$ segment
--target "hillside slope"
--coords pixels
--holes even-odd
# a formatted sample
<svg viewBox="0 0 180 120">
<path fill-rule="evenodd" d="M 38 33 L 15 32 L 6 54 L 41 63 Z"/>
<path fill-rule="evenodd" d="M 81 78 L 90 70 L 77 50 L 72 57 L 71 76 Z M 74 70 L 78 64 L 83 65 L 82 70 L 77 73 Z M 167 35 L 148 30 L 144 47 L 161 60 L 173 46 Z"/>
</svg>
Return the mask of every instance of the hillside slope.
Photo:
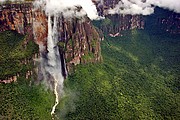
<svg viewBox="0 0 180 120">
<path fill-rule="evenodd" d="M 100 64 L 88 64 L 84 66 L 79 65 L 77 71 L 72 75 L 69 78 L 66 82 L 66 87 L 71 89 L 75 95 L 71 97 L 72 95 L 66 97 L 61 103 L 63 110 L 59 113 L 70 110 L 64 117 L 69 120 L 75 119 L 77 120 L 81 119 L 92 120 L 102 119 L 105 120 L 148 119 L 173 119 L 177 120 L 180 116 L 180 93 L 179 91 L 180 87 L 179 80 L 180 66 L 179 62 L 180 58 L 179 56 L 180 36 L 175 37 L 168 35 L 151 35 L 146 31 L 141 31 L 134 30 L 123 32 L 123 37 L 116 37 L 114 38 L 106 37 L 106 39 L 102 44 L 102 53 L 104 60 L 104 62 Z"/>
</svg>

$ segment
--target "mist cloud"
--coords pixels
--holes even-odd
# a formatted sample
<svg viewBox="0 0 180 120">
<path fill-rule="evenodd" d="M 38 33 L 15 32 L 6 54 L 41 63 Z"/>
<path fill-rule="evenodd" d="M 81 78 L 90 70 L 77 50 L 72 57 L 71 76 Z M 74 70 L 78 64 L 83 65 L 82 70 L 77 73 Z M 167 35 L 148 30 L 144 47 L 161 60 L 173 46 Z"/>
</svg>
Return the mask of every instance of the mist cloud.
<svg viewBox="0 0 180 120">
<path fill-rule="evenodd" d="M 149 15 L 153 13 L 154 11 L 155 6 L 162 7 L 162 8 L 171 10 L 175 12 L 180 13 L 180 1 L 178 0 L 121 0 L 115 7 L 108 10 L 108 13 L 111 14 L 132 14 L 132 15 L 136 14 Z"/>
<path fill-rule="evenodd" d="M 140 1 L 142 0 L 130 0 L 132 1 L 126 0 L 121 0 L 123 1 L 119 1 L 119 2 L 115 7 L 115 8 L 109 10 L 109 14 L 133 14 L 131 15 L 137 14 L 148 15 L 153 13 L 154 12 L 154 8 L 151 6 L 152 5 L 145 2 Z"/>
<path fill-rule="evenodd" d="M 177 13 L 180 13 L 180 0 L 147 0 L 147 3 L 157 6 L 167 9 L 171 10 Z"/>
<path fill-rule="evenodd" d="M 85 16 L 87 13 L 87 16 L 91 19 L 97 19 L 99 18 L 96 7 L 92 1 L 90 0 L 38 0 L 33 4 L 37 7 L 40 7 L 45 6 L 43 7 L 47 14 L 50 13 L 61 13 L 66 17 L 74 17 L 74 16 L 78 17 Z M 78 9 L 81 7 L 82 7 L 82 9 Z"/>
<path fill-rule="evenodd" d="M 34 4 L 36 7 L 40 7 L 45 10 L 48 15 L 48 13 L 52 13 L 52 11 L 54 11 L 53 13 L 60 13 L 60 12 L 66 17 L 82 17 L 86 15 L 91 19 L 99 19 L 102 17 L 98 16 L 98 15 L 96 7 L 93 2 L 100 3 L 97 5 L 103 5 L 104 1 L 105 0 L 35 0 Z M 153 13 L 156 6 L 166 9 L 168 9 L 177 13 L 180 13 L 180 0 L 119 0 L 119 2 L 114 8 L 110 8 L 108 11 L 108 14 L 129 14 L 134 15 L 136 14 L 149 15 Z M 23 0 L 0 0 L 0 2 L 10 1 L 14 2 L 15 1 L 25 1 Z M 79 8 L 82 7 L 82 9 Z"/>
</svg>

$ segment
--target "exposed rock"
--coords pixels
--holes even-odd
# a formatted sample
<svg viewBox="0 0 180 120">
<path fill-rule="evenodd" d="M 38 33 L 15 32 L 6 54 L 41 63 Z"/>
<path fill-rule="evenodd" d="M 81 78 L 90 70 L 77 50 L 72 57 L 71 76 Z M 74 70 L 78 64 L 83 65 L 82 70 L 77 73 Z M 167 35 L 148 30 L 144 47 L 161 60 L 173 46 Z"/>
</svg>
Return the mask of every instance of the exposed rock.
<svg viewBox="0 0 180 120">
<path fill-rule="evenodd" d="M 104 5 L 100 5 L 99 3 L 96 3 L 99 13 L 99 15 L 105 15 L 106 19 L 99 22 L 99 27 L 101 30 L 96 29 L 92 24 L 90 20 L 86 17 L 84 21 L 78 20 L 80 19 L 75 18 L 71 20 L 67 20 L 63 18 L 59 18 L 61 24 L 58 30 L 59 32 L 59 43 L 58 43 L 62 60 L 64 67 L 62 68 L 65 72 L 65 67 L 67 67 L 67 71 L 71 72 L 76 64 L 85 64 L 89 62 L 97 62 L 101 61 L 100 41 L 104 39 L 103 36 L 103 31 L 113 36 L 120 35 L 122 30 L 137 29 L 148 29 L 146 28 L 152 29 L 156 28 L 160 31 L 166 31 L 170 33 L 176 34 L 180 34 L 180 15 L 172 12 L 165 12 L 166 16 L 160 17 L 157 15 L 150 19 L 148 18 L 153 16 L 144 17 L 140 15 L 107 15 L 107 9 L 112 8 L 117 4 L 119 0 L 104 0 Z M 25 47 L 29 40 L 33 40 L 43 48 L 43 54 L 47 54 L 47 34 L 48 32 L 47 17 L 43 11 L 37 10 L 33 11 L 33 7 L 32 3 L 27 3 L 23 4 L 8 4 L 0 5 L 0 31 L 13 30 L 17 31 L 18 33 L 26 35 L 26 39 L 24 43 Z M 23 64 L 28 64 L 28 61 L 23 61 Z M 152 27 L 151 21 L 154 25 Z"/>
<path fill-rule="evenodd" d="M 9 75 L 5 77 L 7 78 L 3 79 L 0 78 L 0 83 L 4 83 L 7 84 L 5 83 L 17 82 L 17 78 L 22 77 L 20 76 L 24 76 L 27 80 L 28 79 L 33 75 L 33 70 L 34 71 L 37 69 L 35 68 L 34 67 L 32 72 L 32 70 L 28 70 L 24 73 L 17 73 L 14 75 Z M 27 65 L 32 63 L 33 61 L 33 65 L 36 66 L 37 64 L 35 60 L 33 59 L 39 59 L 39 56 L 41 56 L 37 53 L 36 53 L 32 55 L 33 56 L 27 59 L 28 58 L 26 58 L 22 60 L 20 60 L 20 63 L 23 65 Z M 36 72 L 35 72 L 36 74 L 38 73 Z"/>
<path fill-rule="evenodd" d="M 143 17 L 139 15 L 119 15 L 115 14 L 117 15 L 107 15 L 105 20 L 103 20 L 100 24 L 100 26 L 99 26 L 102 31 L 106 33 L 111 33 L 116 34 L 114 33 L 120 32 L 124 30 L 137 29 L 144 29 L 144 23 L 145 25 Z"/>
<path fill-rule="evenodd" d="M 35 41 L 38 45 L 43 44 L 41 45 L 46 46 L 47 42 L 47 35 L 48 31 L 47 18 L 44 12 L 43 12 L 39 10 L 35 10 L 37 11 L 33 12 L 33 19 L 32 17 L 33 21 L 33 23 L 32 27 L 33 25 L 33 29 L 34 39 Z"/>
<path fill-rule="evenodd" d="M 60 52 L 63 60 L 63 58 L 64 58 L 66 62 L 68 72 L 72 70 L 73 66 L 82 63 L 93 62 L 97 62 L 101 60 L 100 45 L 100 38 L 98 33 L 91 23 L 91 21 L 87 18 L 86 17 L 84 21 L 79 20 L 75 18 L 71 20 L 65 20 L 63 17 L 59 19 L 62 23 L 61 27 L 59 27 L 59 42 L 64 45 L 59 45 L 60 47 Z M 10 30 L 14 30 L 21 34 L 24 34 L 28 36 L 27 39 L 24 44 L 26 45 L 29 40 L 33 40 L 42 47 L 41 52 L 43 52 L 43 54 L 47 54 L 47 34 L 48 32 L 47 17 L 43 11 L 39 10 L 37 10 L 33 11 L 33 7 L 32 3 L 27 3 L 23 4 L 5 4 L 0 6 L 0 31 Z"/>
<path fill-rule="evenodd" d="M 0 79 L 0 83 L 4 83 L 5 84 L 13 82 L 17 82 L 17 76 L 13 76 L 11 77 L 7 77 L 7 79 L 1 80 Z"/>
<path fill-rule="evenodd" d="M 180 34 L 180 14 L 175 13 L 171 11 L 165 10 L 160 8 L 156 8 L 155 11 L 155 13 L 151 15 L 146 17 L 145 24 L 145 28 L 148 29 L 157 34 L 157 33 L 168 32 L 166 33 L 176 34 Z"/>
<path fill-rule="evenodd" d="M 80 20 L 75 19 L 71 21 L 63 20 L 63 24 L 60 41 L 61 42 L 63 41 L 65 44 L 59 48 L 63 49 L 64 55 L 67 65 L 67 70 L 70 71 L 71 67 L 80 63 L 95 62 L 101 61 L 100 44 L 100 40 L 99 35 L 95 28 L 94 27 L 88 19 L 87 20 L 83 22 Z M 85 56 L 88 56 L 88 58 L 84 59 Z M 93 56 L 89 56 L 89 54 L 93 54 Z"/>
<path fill-rule="evenodd" d="M 114 34 L 118 32 L 120 33 L 122 30 L 137 29 L 151 29 L 155 31 L 156 32 L 167 32 L 173 34 L 180 34 L 180 14 L 175 13 L 171 11 L 166 10 L 156 7 L 155 12 L 154 14 L 148 16 L 136 15 L 117 15 L 119 14 L 112 15 L 108 15 L 108 9 L 112 8 L 116 7 L 114 6 L 121 0 L 104 0 L 104 4 L 102 5 L 101 5 L 98 3 L 96 3 L 98 9 L 99 15 L 104 16 L 106 16 L 106 20 L 104 24 L 104 22 L 101 22 L 99 27 L 103 32 L 108 33 Z M 107 24 L 108 22 L 109 20 L 109 24 Z"/>
<path fill-rule="evenodd" d="M 28 3 L 30 4 L 26 3 L 28 4 L 10 4 L 0 5 L 1 10 L 0 11 L 0 31 L 11 30 L 15 30 L 19 33 L 21 34 L 25 34 L 27 31 L 27 27 L 32 24 L 32 4 Z"/>
</svg>

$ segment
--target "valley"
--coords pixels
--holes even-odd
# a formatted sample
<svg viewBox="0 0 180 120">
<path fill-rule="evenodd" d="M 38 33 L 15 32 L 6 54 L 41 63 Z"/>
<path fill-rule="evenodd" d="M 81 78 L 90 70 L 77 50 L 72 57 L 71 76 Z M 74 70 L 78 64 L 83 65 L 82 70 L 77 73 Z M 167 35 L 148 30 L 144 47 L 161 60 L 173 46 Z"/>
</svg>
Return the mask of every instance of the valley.
<svg viewBox="0 0 180 120">
<path fill-rule="evenodd" d="M 152 0 L 147 1 L 143 0 L 86 0 L 87 4 L 82 0 L 32 0 L 18 1 L 4 0 L 0 2 L 0 120 L 98 120 L 178 120 L 180 117 L 180 32 L 180 10 L 177 3 L 172 6 L 163 2 L 157 3 Z"/>
</svg>

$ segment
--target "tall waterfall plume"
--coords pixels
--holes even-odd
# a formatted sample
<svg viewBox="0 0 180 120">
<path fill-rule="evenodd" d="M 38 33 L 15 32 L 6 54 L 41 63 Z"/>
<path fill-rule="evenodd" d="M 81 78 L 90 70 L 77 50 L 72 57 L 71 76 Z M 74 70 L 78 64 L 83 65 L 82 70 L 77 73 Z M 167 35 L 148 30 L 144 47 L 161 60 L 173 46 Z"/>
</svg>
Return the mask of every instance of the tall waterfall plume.
<svg viewBox="0 0 180 120">
<path fill-rule="evenodd" d="M 47 42 L 48 58 L 48 66 L 46 68 L 47 71 L 51 76 L 53 80 L 53 84 L 54 84 L 53 88 L 56 99 L 55 98 L 55 103 L 52 109 L 51 114 L 52 116 L 55 112 L 55 109 L 59 102 L 59 98 L 61 94 L 62 96 L 63 90 L 63 84 L 64 78 L 62 74 L 61 60 L 58 45 L 57 47 L 58 37 L 58 30 L 57 32 L 58 26 L 58 18 L 59 18 L 58 14 L 55 14 L 52 16 L 51 15 L 50 13 L 48 16 L 48 37 Z M 53 16 L 53 21 L 52 23 L 51 16 L 52 18 Z"/>
<path fill-rule="evenodd" d="M 58 34 L 62 26 L 62 16 L 67 19 L 70 19 L 76 17 L 80 19 L 84 19 L 82 18 L 87 15 L 89 18 L 94 19 L 98 18 L 96 7 L 92 1 L 93 0 L 86 0 L 86 2 L 83 1 L 85 0 L 35 0 L 33 4 L 35 9 L 34 10 L 34 11 L 39 10 L 45 12 L 48 18 L 48 27 L 47 46 L 43 43 L 39 43 L 41 56 L 40 63 L 39 77 L 40 79 L 38 80 L 43 80 L 48 87 L 49 88 L 53 90 L 56 98 L 54 106 L 52 108 L 51 115 L 55 114 L 55 110 L 57 105 L 58 105 L 60 96 L 62 96 L 63 92 L 63 88 L 64 74 L 67 75 L 67 71 L 65 65 L 65 60 L 63 60 L 63 55 L 60 55 L 58 46 L 56 45 L 60 37 L 61 39 L 61 33 Z M 34 22 L 33 23 L 35 28 L 38 26 L 44 25 L 42 23 Z M 65 29 L 65 39 L 67 39 L 67 34 Z M 81 5 L 82 9 L 78 9 L 80 8 Z M 35 35 L 36 37 L 36 33 L 34 33 Z"/>
</svg>

